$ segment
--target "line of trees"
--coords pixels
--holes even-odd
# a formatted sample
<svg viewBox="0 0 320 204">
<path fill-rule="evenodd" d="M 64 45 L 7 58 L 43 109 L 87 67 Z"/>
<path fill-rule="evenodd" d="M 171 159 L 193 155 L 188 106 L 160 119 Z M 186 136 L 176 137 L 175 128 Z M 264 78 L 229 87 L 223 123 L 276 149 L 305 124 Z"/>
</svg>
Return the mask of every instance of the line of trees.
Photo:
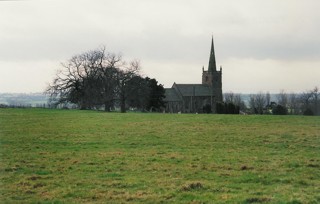
<svg viewBox="0 0 320 204">
<path fill-rule="evenodd" d="M 242 112 L 245 112 L 247 108 L 246 107 L 245 103 L 242 99 L 241 94 L 237 94 L 230 92 L 224 94 L 224 101 L 216 104 L 216 113 L 221 114 L 238 114 Z"/>
<path fill-rule="evenodd" d="M 55 105 L 67 103 L 77 104 L 78 108 L 83 109 L 99 109 L 104 108 L 105 111 L 110 111 L 115 109 L 115 107 L 120 107 L 121 112 L 125 112 L 129 108 L 135 108 L 144 111 L 159 111 L 164 105 L 163 99 L 165 91 L 162 85 L 158 83 L 156 79 L 151 79 L 147 77 L 142 77 L 140 73 L 140 61 L 134 60 L 128 63 L 122 59 L 121 55 L 117 55 L 106 51 L 104 47 L 74 56 L 65 63 L 62 63 L 62 68 L 58 70 L 56 76 L 51 84 L 47 88 L 46 93 L 50 95 L 50 103 Z"/>
<path fill-rule="evenodd" d="M 288 94 L 282 90 L 277 96 L 277 101 L 270 101 L 270 94 L 268 93 L 264 94 L 261 92 L 256 95 L 251 95 L 250 98 L 250 102 L 249 102 L 252 113 L 259 114 L 268 114 L 270 113 L 278 115 L 284 115 L 288 114 L 297 115 L 320 115 L 320 106 L 319 99 L 320 93 L 318 87 L 315 87 L 314 89 L 304 92 L 300 94 L 292 93 Z"/>
<path fill-rule="evenodd" d="M 288 94 L 283 90 L 277 95 L 275 100 L 271 100 L 271 95 L 268 91 L 267 93 L 260 92 L 256 94 L 250 94 L 247 105 L 241 98 L 241 94 L 227 93 L 224 94 L 224 109 L 221 110 L 227 110 L 226 107 L 232 107 L 231 103 L 236 107 L 238 107 L 241 112 L 253 114 L 264 114 L 285 115 L 289 114 L 294 115 L 320 115 L 320 93 L 318 87 L 299 94 L 293 93 Z M 228 111 L 223 112 L 228 114 Z M 221 108 L 221 103 L 220 105 L 220 110 Z"/>
</svg>

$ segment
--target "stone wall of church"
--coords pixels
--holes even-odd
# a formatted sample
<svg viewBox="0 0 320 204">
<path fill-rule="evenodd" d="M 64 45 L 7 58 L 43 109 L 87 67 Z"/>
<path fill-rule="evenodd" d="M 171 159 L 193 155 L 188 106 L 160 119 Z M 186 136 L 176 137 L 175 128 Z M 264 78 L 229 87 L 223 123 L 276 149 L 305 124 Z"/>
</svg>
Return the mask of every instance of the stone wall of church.
<svg viewBox="0 0 320 204">
<path fill-rule="evenodd" d="M 215 96 L 215 100 L 220 102 L 223 100 L 222 95 L 222 70 L 218 71 L 211 72 L 209 71 L 204 71 L 203 69 L 202 78 L 202 84 L 209 85 L 212 87 L 213 91 L 213 95 Z"/>
<path fill-rule="evenodd" d="M 168 113 L 202 113 L 206 112 L 205 107 L 205 106 L 209 106 L 210 107 L 212 112 L 215 113 L 215 107 L 216 105 L 215 98 L 211 96 L 187 96 L 183 97 L 183 102 L 176 101 L 172 101 L 166 102 L 165 112 Z"/>
<path fill-rule="evenodd" d="M 223 101 L 222 92 L 222 72 L 220 68 L 220 71 L 216 71 L 213 73 L 213 77 L 212 86 L 214 94 L 216 101 L 221 102 Z"/>
<path fill-rule="evenodd" d="M 168 113 L 174 113 L 183 112 L 183 103 L 178 101 L 170 101 L 166 102 L 165 112 Z"/>
<path fill-rule="evenodd" d="M 203 71 L 202 76 L 202 84 L 212 86 L 213 76 L 212 78 L 212 73 L 208 71 Z"/>
<path fill-rule="evenodd" d="M 185 96 L 184 98 L 183 96 L 184 104 L 184 108 L 183 112 L 186 113 L 203 113 L 204 111 L 204 107 L 207 105 L 213 106 L 213 101 L 214 101 L 213 97 L 209 96 Z"/>
</svg>

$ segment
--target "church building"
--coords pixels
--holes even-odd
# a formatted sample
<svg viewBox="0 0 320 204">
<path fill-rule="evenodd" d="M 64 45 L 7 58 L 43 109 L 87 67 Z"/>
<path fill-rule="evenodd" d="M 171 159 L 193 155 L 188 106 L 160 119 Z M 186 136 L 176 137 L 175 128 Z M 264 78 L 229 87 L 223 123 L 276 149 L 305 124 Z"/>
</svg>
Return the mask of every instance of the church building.
<svg viewBox="0 0 320 204">
<path fill-rule="evenodd" d="M 222 67 L 218 72 L 216 64 L 213 39 L 212 39 L 208 70 L 205 71 L 203 66 L 202 71 L 202 84 L 180 84 L 174 83 L 171 88 L 165 88 L 165 98 L 164 100 L 166 104 L 165 111 L 168 113 L 179 113 L 177 112 L 186 113 L 207 113 L 211 112 L 215 113 L 216 103 L 223 101 L 222 92 Z"/>
</svg>

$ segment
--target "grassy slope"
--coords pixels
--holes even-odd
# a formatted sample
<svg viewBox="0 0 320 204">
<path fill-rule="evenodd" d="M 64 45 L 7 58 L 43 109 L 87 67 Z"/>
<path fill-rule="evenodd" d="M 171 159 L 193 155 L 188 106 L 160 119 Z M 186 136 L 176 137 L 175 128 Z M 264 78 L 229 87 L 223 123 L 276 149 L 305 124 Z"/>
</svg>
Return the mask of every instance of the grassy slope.
<svg viewBox="0 0 320 204">
<path fill-rule="evenodd" d="M 109 203 L 128 202 L 167 203 L 178 202 L 209 202 L 250 203 L 254 202 L 287 203 L 320 203 L 320 117 L 284 116 L 245 116 L 211 115 L 131 114 L 106 113 L 100 112 L 24 109 L 0 109 L 0 156 L 1 200 L 5 203 L 33 202 L 76 203 L 105 202 Z"/>
</svg>

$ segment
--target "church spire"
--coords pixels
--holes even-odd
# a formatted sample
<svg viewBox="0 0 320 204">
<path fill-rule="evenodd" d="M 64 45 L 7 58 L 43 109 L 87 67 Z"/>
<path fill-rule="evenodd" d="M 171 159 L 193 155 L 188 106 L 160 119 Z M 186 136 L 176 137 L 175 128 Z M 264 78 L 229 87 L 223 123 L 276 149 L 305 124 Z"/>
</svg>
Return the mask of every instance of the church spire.
<svg viewBox="0 0 320 204">
<path fill-rule="evenodd" d="M 211 49 L 210 53 L 210 57 L 209 62 L 208 71 L 212 72 L 216 71 L 216 62 L 215 58 L 214 45 L 213 36 L 212 38 Z"/>
</svg>

